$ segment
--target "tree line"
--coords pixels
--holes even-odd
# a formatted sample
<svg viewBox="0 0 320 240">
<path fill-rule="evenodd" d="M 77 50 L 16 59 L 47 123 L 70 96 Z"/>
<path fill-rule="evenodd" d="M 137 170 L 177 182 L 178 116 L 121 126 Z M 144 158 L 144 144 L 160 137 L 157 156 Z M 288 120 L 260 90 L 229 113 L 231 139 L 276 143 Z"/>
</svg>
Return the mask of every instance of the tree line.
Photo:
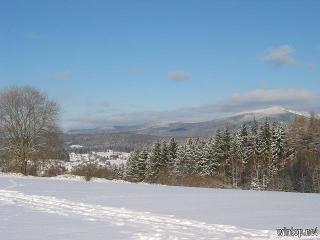
<svg viewBox="0 0 320 240">
<path fill-rule="evenodd" d="M 320 192 L 320 120 L 313 113 L 309 118 L 297 116 L 290 125 L 277 122 L 270 122 L 267 118 L 262 124 L 255 120 L 250 124 L 243 124 L 239 130 L 231 130 L 227 127 L 218 130 L 212 139 L 191 138 L 182 144 L 178 144 L 173 137 L 169 142 L 157 142 L 149 149 L 136 149 L 128 160 L 125 172 L 125 178 L 130 181 L 137 182 L 143 181 L 148 182 L 181 185 L 210 186 L 215 187 L 219 186 L 236 188 L 309 192 Z"/>
</svg>

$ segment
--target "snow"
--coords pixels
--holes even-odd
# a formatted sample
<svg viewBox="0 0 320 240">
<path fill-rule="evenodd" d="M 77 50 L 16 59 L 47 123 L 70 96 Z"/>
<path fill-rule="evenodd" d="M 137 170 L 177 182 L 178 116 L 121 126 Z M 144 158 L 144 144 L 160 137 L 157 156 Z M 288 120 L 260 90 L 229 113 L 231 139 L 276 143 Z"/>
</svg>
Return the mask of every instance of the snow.
<svg viewBox="0 0 320 240">
<path fill-rule="evenodd" d="M 319 227 L 319 222 L 320 194 L 312 194 L 232 190 L 174 187 L 146 184 L 137 184 L 104 180 L 90 182 L 86 182 L 77 177 L 69 179 L 65 177 L 51 178 L 23 177 L 18 175 L 0 175 L 0 238 L 8 240 L 29 239 L 35 240 L 39 239 L 58 240 L 77 239 L 81 240 L 90 239 L 100 240 L 105 239 L 231 239 L 281 239 L 276 237 L 276 229 L 285 227 L 312 228 Z"/>
<path fill-rule="evenodd" d="M 81 145 L 70 145 L 69 147 L 74 149 L 83 148 L 83 146 Z"/>
<path fill-rule="evenodd" d="M 272 107 L 260 109 L 256 109 L 251 111 L 241 112 L 234 114 L 234 116 L 241 115 L 245 115 L 243 114 L 250 115 L 254 115 L 258 116 L 263 115 L 261 116 L 272 115 L 283 114 L 288 113 L 292 113 L 296 115 L 304 116 L 305 117 L 309 117 L 310 115 L 309 113 L 297 111 L 293 110 L 278 106 L 274 106 Z"/>
</svg>

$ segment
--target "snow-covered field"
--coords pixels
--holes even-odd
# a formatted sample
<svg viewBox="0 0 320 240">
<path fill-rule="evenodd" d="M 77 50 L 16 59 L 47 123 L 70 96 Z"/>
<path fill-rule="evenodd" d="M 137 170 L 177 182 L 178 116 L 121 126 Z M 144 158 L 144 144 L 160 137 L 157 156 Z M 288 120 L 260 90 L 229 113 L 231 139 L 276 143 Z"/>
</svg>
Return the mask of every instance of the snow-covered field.
<svg viewBox="0 0 320 240">
<path fill-rule="evenodd" d="M 17 176 L 3 175 L 0 179 L 0 239 L 7 240 L 35 240 L 39 239 L 54 240 L 71 240 L 140 239 L 274 239 L 290 239 L 286 237 L 276 237 L 276 229 L 285 227 L 306 228 L 319 228 L 320 218 L 319 214 L 320 204 L 320 194 L 311 194 L 233 190 L 176 187 L 142 184 L 136 184 L 103 180 L 87 182 L 80 179 L 21 177 Z M 299 239 L 308 239 L 304 237 Z"/>
</svg>

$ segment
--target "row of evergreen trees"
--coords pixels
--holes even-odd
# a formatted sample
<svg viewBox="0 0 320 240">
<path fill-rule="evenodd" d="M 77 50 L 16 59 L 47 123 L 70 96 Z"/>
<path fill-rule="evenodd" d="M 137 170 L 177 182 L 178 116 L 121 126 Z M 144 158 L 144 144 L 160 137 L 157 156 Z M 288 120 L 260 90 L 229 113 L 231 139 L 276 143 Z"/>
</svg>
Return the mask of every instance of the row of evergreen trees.
<svg viewBox="0 0 320 240">
<path fill-rule="evenodd" d="M 179 182 L 191 177 L 191 182 L 201 179 L 215 179 L 215 186 L 239 187 L 249 189 L 263 189 L 308 192 L 320 192 L 320 119 L 311 114 L 311 118 L 297 117 L 288 125 L 275 122 L 271 123 L 267 120 L 259 124 L 255 119 L 251 125 L 243 124 L 239 130 L 231 130 L 226 127 L 222 130 L 217 130 L 215 136 L 210 139 L 188 139 L 185 143 L 179 144 L 173 138 L 168 142 L 156 142 L 151 149 L 135 150 L 128 161 L 125 170 L 125 178 L 130 181 L 138 182 L 142 181 L 149 182 L 157 182 L 171 184 L 191 184 L 189 183 Z"/>
<path fill-rule="evenodd" d="M 189 139 L 183 144 L 178 145 L 176 141 L 172 138 L 169 143 L 157 141 L 150 150 L 135 150 L 132 154 L 127 164 L 126 171 L 126 176 L 128 180 L 135 181 L 147 181 L 156 182 L 159 177 L 164 177 L 168 175 L 181 175 L 211 177 L 218 176 L 226 183 L 231 184 L 235 187 L 242 186 L 249 186 L 257 188 L 265 187 L 270 184 L 273 178 L 284 165 L 284 156 L 285 126 L 274 122 L 271 126 L 267 119 L 260 127 L 257 120 L 249 127 L 244 123 L 239 131 L 230 131 L 227 127 L 223 130 L 217 130 L 215 137 L 208 140 L 202 139 Z"/>
</svg>

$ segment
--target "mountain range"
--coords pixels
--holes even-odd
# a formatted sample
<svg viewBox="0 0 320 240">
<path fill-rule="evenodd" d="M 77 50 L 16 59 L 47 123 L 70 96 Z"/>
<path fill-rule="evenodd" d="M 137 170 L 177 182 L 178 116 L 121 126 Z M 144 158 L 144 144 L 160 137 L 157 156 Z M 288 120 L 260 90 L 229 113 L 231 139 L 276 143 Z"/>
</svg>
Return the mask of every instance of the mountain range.
<svg viewBox="0 0 320 240">
<path fill-rule="evenodd" d="M 309 117 L 309 113 L 299 112 L 281 107 L 274 106 L 268 108 L 253 110 L 254 111 L 241 112 L 225 117 L 216 118 L 209 121 L 197 122 L 174 122 L 163 125 L 143 125 L 102 127 L 91 129 L 77 129 L 69 131 L 68 134 L 89 134 L 126 133 L 148 135 L 162 137 L 209 137 L 213 135 L 217 129 L 227 126 L 231 129 L 239 128 L 244 123 L 251 124 L 254 118 L 259 122 L 264 121 L 267 117 L 271 122 L 274 121 L 288 123 L 293 120 L 297 116 Z"/>
</svg>

